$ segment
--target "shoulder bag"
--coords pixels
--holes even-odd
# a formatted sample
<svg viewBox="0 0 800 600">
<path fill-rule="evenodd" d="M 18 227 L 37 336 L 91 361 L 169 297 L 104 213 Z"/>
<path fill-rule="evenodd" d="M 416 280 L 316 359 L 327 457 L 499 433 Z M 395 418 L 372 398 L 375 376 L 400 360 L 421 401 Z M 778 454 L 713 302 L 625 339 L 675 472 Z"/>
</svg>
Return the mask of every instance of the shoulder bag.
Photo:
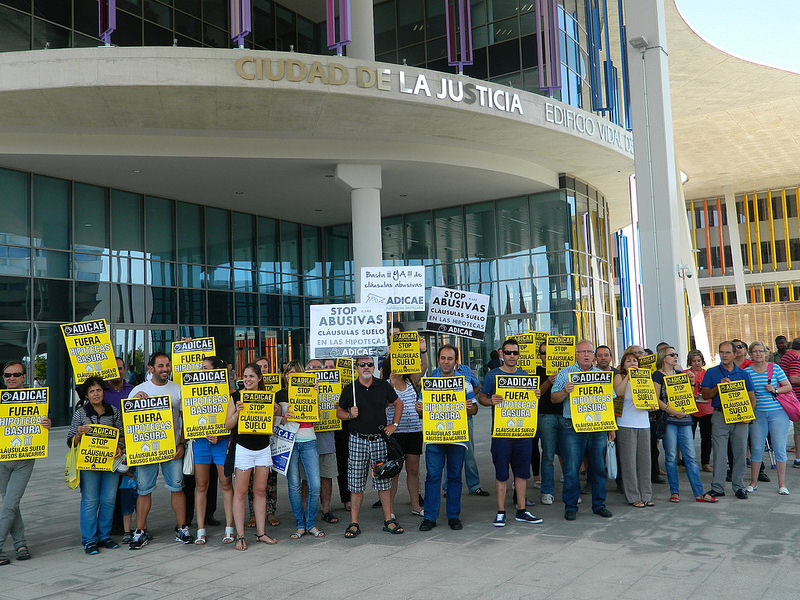
<svg viewBox="0 0 800 600">
<path fill-rule="evenodd" d="M 773 393 L 773 395 L 780 404 L 792 422 L 796 422 L 800 421 L 800 404 L 793 390 L 788 391 L 790 392 L 780 393 Z M 768 363 L 768 380 L 772 383 L 773 363 Z"/>
</svg>

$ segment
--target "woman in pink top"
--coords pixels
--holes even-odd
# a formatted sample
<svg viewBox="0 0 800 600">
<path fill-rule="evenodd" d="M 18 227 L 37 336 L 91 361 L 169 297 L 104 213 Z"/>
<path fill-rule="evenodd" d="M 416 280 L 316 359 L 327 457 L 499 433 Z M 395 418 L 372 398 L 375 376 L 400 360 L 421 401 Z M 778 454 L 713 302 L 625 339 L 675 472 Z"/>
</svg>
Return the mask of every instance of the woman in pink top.
<svg viewBox="0 0 800 600">
<path fill-rule="evenodd" d="M 688 369 L 692 371 L 695 377 L 694 389 L 693 389 L 698 411 L 692 415 L 695 430 L 699 425 L 701 441 L 701 467 L 703 471 L 709 472 L 713 471 L 710 462 L 712 443 L 711 417 L 713 410 L 710 402 L 704 399 L 700 393 L 703 378 L 706 372 L 704 368 L 705 364 L 703 354 L 698 350 L 691 350 L 687 356 L 687 361 Z"/>
</svg>

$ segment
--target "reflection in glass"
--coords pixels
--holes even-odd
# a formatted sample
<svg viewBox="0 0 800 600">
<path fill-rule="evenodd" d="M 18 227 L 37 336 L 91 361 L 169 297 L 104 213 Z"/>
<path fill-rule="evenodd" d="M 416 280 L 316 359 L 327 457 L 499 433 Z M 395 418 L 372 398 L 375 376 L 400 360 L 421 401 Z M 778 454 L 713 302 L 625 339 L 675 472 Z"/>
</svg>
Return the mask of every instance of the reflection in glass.
<svg viewBox="0 0 800 600">
<path fill-rule="evenodd" d="M 70 207 L 71 201 L 70 186 L 69 181 L 36 175 L 33 180 L 34 190 L 33 235 L 33 245 L 42 247 L 65 250 L 70 249 L 70 228 L 63 225 L 70 223 Z"/>
</svg>

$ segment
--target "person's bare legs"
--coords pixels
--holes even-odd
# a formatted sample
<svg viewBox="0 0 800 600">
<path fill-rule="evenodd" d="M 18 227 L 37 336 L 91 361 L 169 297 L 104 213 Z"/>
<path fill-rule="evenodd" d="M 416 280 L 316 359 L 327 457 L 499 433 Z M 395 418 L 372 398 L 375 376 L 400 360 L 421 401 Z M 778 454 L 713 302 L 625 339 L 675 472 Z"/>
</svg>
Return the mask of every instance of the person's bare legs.
<svg viewBox="0 0 800 600">
<path fill-rule="evenodd" d="M 244 538 L 245 525 L 244 514 L 244 506 L 247 498 L 252 469 L 245 470 L 235 469 L 233 503 L 233 516 L 236 529 L 237 538 Z M 247 546 L 237 540 L 237 548 L 241 545 L 245 550 Z"/>
<path fill-rule="evenodd" d="M 392 514 L 393 510 L 392 508 L 393 506 L 391 494 L 391 490 L 379 490 L 378 493 L 381 503 L 384 515 L 384 520 L 387 521 L 393 518 Z"/>
<path fill-rule="evenodd" d="M 177 523 L 177 527 L 182 527 L 185 525 L 186 513 L 186 499 L 185 494 L 183 490 L 176 492 L 171 492 L 171 504 Z"/>
<path fill-rule="evenodd" d="M 507 490 L 507 481 L 501 481 L 495 480 L 495 486 L 497 502 L 497 508 L 498 512 L 505 510 L 505 502 Z"/>
<path fill-rule="evenodd" d="M 525 510 L 526 506 L 526 490 L 527 480 L 519 477 L 514 477 L 514 483 L 516 494 L 516 499 L 517 501 L 516 508 L 518 511 Z"/>
<path fill-rule="evenodd" d="M 405 468 L 406 472 L 407 484 L 412 510 L 417 512 L 421 512 L 422 508 L 419 504 L 419 475 L 420 455 L 406 454 Z"/>
<path fill-rule="evenodd" d="M 222 492 L 226 526 L 229 527 L 233 526 L 233 513 L 232 509 L 233 499 L 233 490 L 231 477 L 226 477 L 224 473 L 224 465 L 217 465 L 217 474 L 219 482 L 219 486 Z"/>
<path fill-rule="evenodd" d="M 778 487 L 786 487 L 785 482 L 786 464 L 786 460 L 781 462 L 776 462 L 776 470 L 778 481 Z"/>
<path fill-rule="evenodd" d="M 136 509 L 136 520 L 137 530 L 144 530 L 146 527 L 146 520 L 151 508 L 152 498 L 152 494 L 147 494 L 137 496 Z"/>
<path fill-rule="evenodd" d="M 267 479 L 270 468 L 257 466 L 254 470 L 253 484 L 254 504 L 254 508 L 256 520 L 256 533 L 258 537 L 265 536 L 273 544 L 276 540 L 265 534 L 266 514 L 266 506 L 267 502 L 266 493 Z"/>
<path fill-rule="evenodd" d="M 763 461 L 756 462 L 751 460 L 751 479 L 750 486 L 754 488 L 758 486 L 758 477 L 761 466 Z"/>
<path fill-rule="evenodd" d="M 350 511 L 351 515 L 351 523 L 358 523 L 359 515 L 363 500 L 363 492 L 351 492 L 351 507 Z"/>
<path fill-rule="evenodd" d="M 205 519 L 207 503 L 207 494 L 209 483 L 211 464 L 199 464 L 195 463 L 195 509 L 197 521 L 197 527 L 198 531 L 205 530 Z"/>
<path fill-rule="evenodd" d="M 332 482 L 332 478 L 322 477 L 320 479 L 320 509 L 323 514 L 331 512 Z"/>
</svg>

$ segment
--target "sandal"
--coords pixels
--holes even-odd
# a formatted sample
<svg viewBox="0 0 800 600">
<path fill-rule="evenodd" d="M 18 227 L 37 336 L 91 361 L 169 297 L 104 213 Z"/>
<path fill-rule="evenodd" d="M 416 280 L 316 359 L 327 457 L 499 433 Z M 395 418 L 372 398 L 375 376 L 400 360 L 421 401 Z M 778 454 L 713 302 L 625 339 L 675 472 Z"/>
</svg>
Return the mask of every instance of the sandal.
<svg viewBox="0 0 800 600">
<path fill-rule="evenodd" d="M 251 515 L 251 516 L 246 525 L 247 528 L 255 528 L 256 526 L 256 520 L 254 515 Z"/>
<path fill-rule="evenodd" d="M 321 538 L 326 536 L 325 532 L 322 531 L 315 527 L 313 529 L 309 529 L 308 532 L 310 534 L 317 538 Z"/>
<path fill-rule="evenodd" d="M 298 529 L 290 535 L 290 539 L 294 540 L 298 540 L 305 535 L 306 535 L 306 530 L 302 529 Z"/>
<path fill-rule="evenodd" d="M 394 534 L 403 534 L 404 530 L 399 524 L 395 518 L 384 521 L 383 531 L 388 532 Z M 395 527 L 388 527 L 393 524 Z"/>
<path fill-rule="evenodd" d="M 350 539 L 357 537 L 361 532 L 358 522 L 351 522 L 344 533 L 344 537 Z"/>
<path fill-rule="evenodd" d="M 696 502 L 713 503 L 717 503 L 718 499 L 708 494 L 704 494 L 704 495 L 696 497 Z"/>
<path fill-rule="evenodd" d="M 225 535 L 222 540 L 222 544 L 229 544 L 235 541 L 234 533 L 235 531 L 233 527 L 225 527 Z"/>
<path fill-rule="evenodd" d="M 322 520 L 326 522 L 334 524 L 339 522 L 339 518 L 335 516 L 332 512 L 324 512 L 326 513 L 322 513 Z"/>
<path fill-rule="evenodd" d="M 26 545 L 21 547 L 16 549 L 16 559 L 19 561 L 27 560 L 31 558 L 31 555 Z"/>
<path fill-rule="evenodd" d="M 275 517 L 274 513 L 269 513 L 267 516 L 267 520 L 270 526 L 278 526 L 280 525 L 280 521 Z"/>
<path fill-rule="evenodd" d="M 240 536 L 236 538 L 236 543 L 235 547 L 237 551 L 243 551 L 247 550 L 247 547 L 244 536 Z"/>
<path fill-rule="evenodd" d="M 655 503 L 651 501 L 648 501 L 644 503 L 645 508 L 646 507 L 654 507 L 655 505 Z"/>
<path fill-rule="evenodd" d="M 679 495 L 680 494 L 674 493 L 670 495 L 669 502 L 674 503 L 678 503 L 680 502 Z"/>
<path fill-rule="evenodd" d="M 206 529 L 198 529 L 197 532 L 196 538 L 194 542 L 197 545 L 203 545 L 207 543 Z"/>
<path fill-rule="evenodd" d="M 269 545 L 273 545 L 278 543 L 277 539 L 271 537 L 265 533 L 261 534 L 257 534 L 255 535 L 257 542 L 264 543 Z M 266 541 L 261 538 L 267 538 Z"/>
<path fill-rule="evenodd" d="M 4 553 L 0 553 L 0 566 L 8 565 L 11 562 L 8 556 Z"/>
<path fill-rule="evenodd" d="M 646 504 L 640 501 L 638 501 L 636 502 L 630 503 L 631 506 L 638 508 L 644 508 Z"/>
</svg>

